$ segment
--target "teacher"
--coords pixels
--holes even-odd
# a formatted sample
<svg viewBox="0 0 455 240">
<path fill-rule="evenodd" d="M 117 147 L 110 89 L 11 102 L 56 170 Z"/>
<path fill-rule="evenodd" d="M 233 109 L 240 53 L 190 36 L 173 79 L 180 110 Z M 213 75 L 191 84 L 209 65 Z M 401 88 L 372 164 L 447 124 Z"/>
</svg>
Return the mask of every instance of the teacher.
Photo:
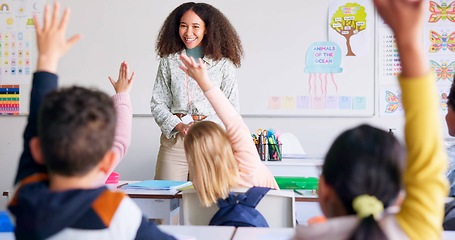
<svg viewBox="0 0 455 240">
<path fill-rule="evenodd" d="M 178 67 L 182 64 L 178 56 L 183 53 L 195 59 L 201 58 L 208 69 L 209 78 L 224 94 L 235 108 L 239 111 L 238 89 L 235 68 L 240 66 L 243 49 L 237 33 L 226 17 L 217 9 L 209 4 L 189 2 L 182 4 L 172 11 L 161 27 L 156 44 L 156 50 L 160 60 L 151 100 L 151 112 L 162 133 L 160 139 L 160 146 L 156 163 L 155 179 L 185 181 L 189 179 L 188 172 L 188 165 L 184 151 L 183 140 L 192 121 L 213 121 L 221 125 L 220 120 L 196 82 Z"/>
</svg>

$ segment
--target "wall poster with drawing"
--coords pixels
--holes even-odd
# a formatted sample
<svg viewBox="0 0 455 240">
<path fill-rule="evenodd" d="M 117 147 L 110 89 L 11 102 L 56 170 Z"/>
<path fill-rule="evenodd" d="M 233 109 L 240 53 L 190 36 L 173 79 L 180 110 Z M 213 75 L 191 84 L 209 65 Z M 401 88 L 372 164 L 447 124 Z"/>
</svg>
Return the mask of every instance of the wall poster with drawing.
<svg viewBox="0 0 455 240">
<path fill-rule="evenodd" d="M 455 1 L 450 2 L 445 0 L 434 0 L 427 2 L 425 23 L 422 36 L 423 46 L 427 51 L 427 56 L 431 68 L 437 77 L 436 82 L 440 103 L 441 114 L 445 114 L 447 110 L 447 98 L 455 73 L 455 13 L 453 10 L 455 7 Z M 378 79 L 380 87 L 379 100 L 379 115 L 384 116 L 403 115 L 403 110 L 401 106 L 401 93 L 397 84 L 396 77 L 400 74 L 401 68 L 399 60 L 399 54 L 397 50 L 394 37 L 391 31 L 385 23 L 378 17 L 378 36 L 379 51 L 378 55 L 379 59 L 379 74 Z"/>
<path fill-rule="evenodd" d="M 34 38 L 34 23 L 33 14 L 41 15 L 44 8 L 45 0 L 35 0 L 31 1 L 19 0 L 0 0 L 0 115 L 18 115 L 28 112 L 28 103 L 31 80 L 31 75 L 34 70 L 33 62 L 35 61 L 34 56 L 35 43 Z"/>
<path fill-rule="evenodd" d="M 264 25 L 268 27 L 277 27 L 269 30 L 285 34 L 279 47 L 266 47 L 273 45 L 273 38 L 265 40 L 260 43 L 271 58 L 270 62 L 262 63 L 255 69 L 257 77 L 253 79 L 240 79 L 243 69 L 250 63 L 248 58 L 253 53 L 247 52 L 245 64 L 240 71 L 239 84 L 242 95 L 248 94 L 256 96 L 254 103 L 241 101 L 241 111 L 243 115 L 296 116 L 373 116 L 375 104 L 374 31 L 375 27 L 374 7 L 371 2 L 366 0 L 353 1 L 307 1 L 296 6 L 285 6 L 291 13 L 280 15 L 280 19 L 274 19 Z M 244 41 L 254 41 L 256 37 L 246 31 L 240 34 Z M 270 13 L 277 9 L 269 9 Z M 279 21 L 274 25 L 272 21 Z"/>
</svg>

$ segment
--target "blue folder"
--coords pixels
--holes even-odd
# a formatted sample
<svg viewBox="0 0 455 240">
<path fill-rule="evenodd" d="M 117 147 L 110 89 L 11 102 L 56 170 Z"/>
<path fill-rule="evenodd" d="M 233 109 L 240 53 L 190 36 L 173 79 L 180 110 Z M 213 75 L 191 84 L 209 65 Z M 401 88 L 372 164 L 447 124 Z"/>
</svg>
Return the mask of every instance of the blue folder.
<svg viewBox="0 0 455 240">
<path fill-rule="evenodd" d="M 127 189 L 135 189 L 154 190 L 166 190 L 177 189 L 192 185 L 192 181 L 183 181 L 163 180 L 144 180 L 146 181 L 142 181 L 128 184 L 124 186 L 122 186 L 122 188 Z"/>
<path fill-rule="evenodd" d="M 0 232 L 12 232 L 14 231 L 14 227 L 13 224 L 6 211 L 0 211 Z"/>
</svg>

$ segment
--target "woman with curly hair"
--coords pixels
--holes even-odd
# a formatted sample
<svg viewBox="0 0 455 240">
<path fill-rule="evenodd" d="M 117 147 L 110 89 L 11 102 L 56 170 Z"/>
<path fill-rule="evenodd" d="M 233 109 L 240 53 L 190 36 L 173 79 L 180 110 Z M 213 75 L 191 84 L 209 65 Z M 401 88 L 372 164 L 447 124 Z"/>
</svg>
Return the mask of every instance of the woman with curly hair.
<svg viewBox="0 0 455 240">
<path fill-rule="evenodd" d="M 183 139 L 187 132 L 190 125 L 193 121 L 209 120 L 221 124 L 220 120 L 201 90 L 193 79 L 179 69 L 181 62 L 178 56 L 183 53 L 196 59 L 202 59 L 207 68 L 210 78 L 214 85 L 220 89 L 237 111 L 239 110 L 238 89 L 235 68 L 240 67 L 243 50 L 238 34 L 225 16 L 217 8 L 205 3 L 186 2 L 182 4 L 172 11 L 163 24 L 159 33 L 155 47 L 160 60 L 156 79 L 151 100 L 151 112 L 162 132 L 160 140 L 160 146 L 156 166 L 155 179 L 180 180 L 188 180 L 188 165 L 185 155 L 183 144 Z"/>
</svg>

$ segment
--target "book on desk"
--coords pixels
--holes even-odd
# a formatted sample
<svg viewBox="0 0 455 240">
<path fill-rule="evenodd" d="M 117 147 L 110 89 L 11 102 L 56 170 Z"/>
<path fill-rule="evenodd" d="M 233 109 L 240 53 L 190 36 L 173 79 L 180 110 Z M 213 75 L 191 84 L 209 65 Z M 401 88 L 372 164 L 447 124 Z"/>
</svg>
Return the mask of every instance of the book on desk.
<svg viewBox="0 0 455 240">
<path fill-rule="evenodd" d="M 192 185 L 192 181 L 183 181 L 163 180 L 146 180 L 142 181 L 131 183 L 126 184 L 120 187 L 123 189 L 128 189 L 147 190 L 167 190 L 180 189 Z"/>
</svg>

